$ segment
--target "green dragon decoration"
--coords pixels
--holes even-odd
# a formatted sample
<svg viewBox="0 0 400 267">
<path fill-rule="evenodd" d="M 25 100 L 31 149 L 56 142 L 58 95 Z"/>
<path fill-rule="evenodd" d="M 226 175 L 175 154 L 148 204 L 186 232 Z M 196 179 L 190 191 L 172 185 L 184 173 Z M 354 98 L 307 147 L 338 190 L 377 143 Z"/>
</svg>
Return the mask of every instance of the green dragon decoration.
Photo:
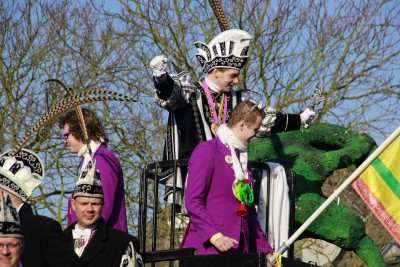
<svg viewBox="0 0 400 267">
<path fill-rule="evenodd" d="M 295 218 L 296 228 L 304 223 L 326 199 L 322 192 L 321 185 L 337 169 L 356 167 L 361 164 L 376 147 L 376 143 L 370 136 L 356 132 L 340 126 L 328 124 L 311 124 L 309 128 L 303 128 L 299 131 L 287 132 L 274 135 L 269 138 L 256 139 L 249 144 L 249 160 L 259 162 L 277 162 L 294 172 L 296 179 L 295 189 L 296 191 Z M 371 238 L 366 235 L 364 222 L 343 205 L 330 204 L 308 228 L 300 238 L 310 237 L 324 240 L 338 246 L 342 249 L 355 252 L 368 266 L 386 266 L 382 256 L 377 246 Z"/>
</svg>

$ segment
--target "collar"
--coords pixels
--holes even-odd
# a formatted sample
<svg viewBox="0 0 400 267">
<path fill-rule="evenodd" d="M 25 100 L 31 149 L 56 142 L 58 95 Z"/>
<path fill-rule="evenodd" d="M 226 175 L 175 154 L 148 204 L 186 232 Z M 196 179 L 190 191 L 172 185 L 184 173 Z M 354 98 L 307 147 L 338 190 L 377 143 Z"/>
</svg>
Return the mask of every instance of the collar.
<svg viewBox="0 0 400 267">
<path fill-rule="evenodd" d="M 86 240 L 90 239 L 91 236 L 96 229 L 98 224 L 97 222 L 93 227 L 84 229 L 79 228 L 78 223 L 77 223 L 74 228 L 73 230 L 72 228 L 72 234 L 74 239 L 81 238 L 85 239 Z"/>
<path fill-rule="evenodd" d="M 89 161 L 93 159 L 91 157 L 87 151 L 87 145 L 84 145 L 78 153 L 78 155 L 81 159 L 81 162 L 79 168 L 79 174 L 78 178 L 81 174 L 81 173 L 86 167 Z M 97 142 L 91 141 L 90 144 L 92 152 L 92 153 L 93 158 L 96 152 L 103 143 L 104 142 Z M 101 141 L 103 141 L 102 139 Z"/>
<path fill-rule="evenodd" d="M 236 149 L 240 152 L 246 152 L 247 150 L 247 146 L 246 146 L 237 138 L 233 132 L 227 125 L 228 124 L 222 124 L 218 129 L 218 137 L 219 135 L 221 141 L 226 147 Z"/>
<path fill-rule="evenodd" d="M 218 93 L 221 93 L 221 89 L 206 76 L 205 75 L 205 79 L 208 86 L 212 92 L 220 94 Z"/>
<path fill-rule="evenodd" d="M 92 140 L 90 141 L 90 145 L 92 152 L 93 155 L 104 141 L 105 140 L 101 139 L 100 142 L 96 142 Z M 88 149 L 86 143 L 78 152 L 78 157 L 85 157 L 87 155 Z"/>
<path fill-rule="evenodd" d="M 85 240 L 85 241 L 90 239 L 92 233 L 92 229 L 89 228 L 82 230 L 77 227 L 77 224 L 75 228 L 76 229 L 72 229 L 72 233 L 73 239 L 81 239 Z"/>
<path fill-rule="evenodd" d="M 240 142 L 240 141 L 234 134 L 227 126 L 225 123 L 219 126 L 217 134 L 220 140 L 226 147 L 230 149 L 232 162 L 235 176 L 234 184 L 244 180 L 244 179 L 248 179 L 248 171 L 247 167 L 248 161 L 247 147 Z M 237 156 L 237 152 L 239 152 Z"/>
</svg>

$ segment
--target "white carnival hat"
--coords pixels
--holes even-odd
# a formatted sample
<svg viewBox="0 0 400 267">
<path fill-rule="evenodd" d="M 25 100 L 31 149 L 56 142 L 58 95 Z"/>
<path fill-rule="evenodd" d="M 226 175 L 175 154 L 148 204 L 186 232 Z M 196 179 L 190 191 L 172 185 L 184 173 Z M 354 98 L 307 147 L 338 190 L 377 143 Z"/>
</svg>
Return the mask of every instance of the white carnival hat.
<svg viewBox="0 0 400 267">
<path fill-rule="evenodd" d="M 224 31 L 215 37 L 208 45 L 202 42 L 194 42 L 195 45 L 198 50 L 198 54 L 195 55 L 203 68 L 203 72 L 207 73 L 211 70 L 219 67 L 230 68 L 240 70 L 246 63 L 248 56 L 249 44 L 252 37 L 250 34 L 243 30 L 237 29 L 233 29 Z"/>
<path fill-rule="evenodd" d="M 39 156 L 35 153 L 27 149 L 22 149 L 14 156 L 8 156 L 9 150 L 0 156 L 0 187 L 6 190 L 24 201 L 30 198 L 34 190 L 41 184 L 44 177 L 44 166 Z"/>
<path fill-rule="evenodd" d="M 7 193 L 4 197 L 2 193 L 1 195 L 0 193 L 0 237 L 12 237 L 23 238 L 22 229 L 20 223 L 18 219 L 18 215 L 16 210 L 12 204 L 11 200 L 8 194 Z"/>
<path fill-rule="evenodd" d="M 104 197 L 100 175 L 100 172 L 96 168 L 96 161 L 94 161 L 94 165 L 91 160 L 90 160 L 79 178 L 76 185 L 74 192 L 74 198 L 81 196 L 82 197 L 87 197 L 104 198 Z"/>
</svg>

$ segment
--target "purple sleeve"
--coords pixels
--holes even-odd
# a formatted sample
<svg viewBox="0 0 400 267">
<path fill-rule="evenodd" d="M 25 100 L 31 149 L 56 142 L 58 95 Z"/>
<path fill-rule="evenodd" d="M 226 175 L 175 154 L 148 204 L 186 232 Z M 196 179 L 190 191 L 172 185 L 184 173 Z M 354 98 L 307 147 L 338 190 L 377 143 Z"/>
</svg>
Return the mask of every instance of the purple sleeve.
<svg viewBox="0 0 400 267">
<path fill-rule="evenodd" d="M 214 171 L 214 157 L 215 153 L 211 152 L 210 142 L 204 142 L 206 143 L 201 143 L 196 147 L 189 160 L 188 173 L 185 201 L 186 208 L 191 222 L 196 230 L 203 243 L 207 241 L 215 234 L 219 232 L 214 226 L 210 215 L 205 204 L 205 203 L 211 183 Z"/>
<path fill-rule="evenodd" d="M 110 219 L 113 212 L 114 205 L 117 205 L 116 201 L 117 195 L 121 193 L 118 189 L 118 183 L 120 168 L 120 164 L 110 157 L 101 154 L 99 155 L 95 155 L 96 165 L 96 169 L 99 169 L 101 179 L 104 197 L 104 204 L 102 212 L 102 216 L 107 223 Z"/>
</svg>

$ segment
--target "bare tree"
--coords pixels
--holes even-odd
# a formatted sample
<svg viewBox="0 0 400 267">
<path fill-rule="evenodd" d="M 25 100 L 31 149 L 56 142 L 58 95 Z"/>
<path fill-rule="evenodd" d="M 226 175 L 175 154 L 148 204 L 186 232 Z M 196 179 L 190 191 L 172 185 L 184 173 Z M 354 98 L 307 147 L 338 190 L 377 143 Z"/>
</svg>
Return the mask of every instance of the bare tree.
<svg viewBox="0 0 400 267">
<path fill-rule="evenodd" d="M 123 165 L 130 220 L 129 230 L 136 234 L 139 173 L 144 164 L 161 159 L 166 114 L 152 103 L 153 88 L 149 63 L 155 55 L 164 54 L 180 68 L 191 71 L 196 80 L 202 75 L 195 57 L 194 41 L 209 42 L 220 30 L 207 0 L 185 1 L 136 0 L 126 1 L 56 1 L 52 3 L 45 1 L 23 0 L 19 1 L 0 1 L 0 82 L 0 147 L 3 151 L 13 147 L 37 119 L 65 96 L 62 88 L 54 83 L 42 83 L 48 79 L 57 78 L 78 92 L 90 89 L 106 89 L 137 98 L 142 104 L 114 102 L 97 102 L 87 105 L 97 111 L 104 121 L 111 138 L 110 147 L 118 156 Z M 222 1 L 231 27 L 244 29 L 254 36 L 250 51 L 250 61 L 242 73 L 240 88 L 254 89 L 266 97 L 265 103 L 288 112 L 300 112 L 307 105 L 317 83 L 323 84 L 326 99 L 318 113 L 316 121 L 342 125 L 360 132 L 366 132 L 380 142 L 399 124 L 400 96 L 399 79 L 400 3 L 396 1 L 311 1 L 307 2 L 250 0 Z M 27 146 L 40 154 L 45 159 L 47 178 L 34 200 L 36 212 L 49 214 L 64 224 L 66 213 L 66 199 L 73 188 L 77 171 L 78 159 L 64 148 L 58 125 L 53 120 L 32 137 Z"/>
<path fill-rule="evenodd" d="M 126 45 L 124 38 L 118 37 L 117 27 L 113 25 L 112 18 L 101 16 L 90 3 L 75 5 L 68 2 L 59 2 L 51 4 L 27 0 L 9 4 L 2 3 L 1 9 L 6 11 L 1 14 L 2 35 L 1 80 L 4 90 L 1 90 L 1 147 L 3 151 L 14 147 L 36 121 L 67 94 L 60 85 L 53 82 L 44 82 L 49 79 L 57 78 L 78 92 L 90 89 L 109 90 L 137 98 L 144 104 L 113 102 L 97 102 L 87 105 L 98 113 L 106 125 L 111 141 L 109 145 L 120 159 L 124 169 L 127 203 L 129 207 L 129 229 L 135 234 L 137 227 L 137 212 L 140 169 L 148 162 L 155 161 L 161 151 L 162 119 L 160 111 L 153 105 L 147 104 L 151 101 L 150 90 L 143 90 L 143 79 L 132 75 L 139 66 L 134 60 L 130 61 L 131 55 L 130 47 Z M 66 217 L 66 201 L 72 191 L 77 175 L 78 158 L 68 153 L 64 146 L 56 120 L 51 120 L 38 133 L 33 135 L 26 147 L 38 152 L 45 162 L 46 168 L 46 179 L 32 200 L 38 213 L 44 213 L 57 219 L 64 225 Z"/>
<path fill-rule="evenodd" d="M 343 1 L 332 3 L 325 1 L 312 1 L 306 4 L 281 1 L 277 4 L 273 4 L 268 1 L 222 1 L 232 28 L 236 27 L 249 31 L 254 37 L 250 53 L 250 62 L 243 73 L 242 86 L 262 92 L 267 99 L 267 103 L 288 111 L 299 112 L 306 104 L 318 81 L 325 87 L 326 100 L 317 120 L 348 126 L 356 130 L 365 131 L 374 136 L 381 139 L 389 134 L 398 120 L 399 79 L 395 75 L 398 66 L 396 62 L 399 56 L 399 31 L 398 24 L 399 4 L 392 1 L 361 1 L 356 4 Z M 121 1 L 125 8 L 119 15 L 122 21 L 130 25 L 130 34 L 141 33 L 149 47 L 145 54 L 150 57 L 142 62 L 145 67 L 155 54 L 165 54 L 182 68 L 193 71 L 194 75 L 200 75 L 199 66 L 194 59 L 195 48 L 192 44 L 195 40 L 208 42 L 220 31 L 207 1 L 203 1 L 153 1 L 149 3 L 145 1 Z"/>
</svg>

